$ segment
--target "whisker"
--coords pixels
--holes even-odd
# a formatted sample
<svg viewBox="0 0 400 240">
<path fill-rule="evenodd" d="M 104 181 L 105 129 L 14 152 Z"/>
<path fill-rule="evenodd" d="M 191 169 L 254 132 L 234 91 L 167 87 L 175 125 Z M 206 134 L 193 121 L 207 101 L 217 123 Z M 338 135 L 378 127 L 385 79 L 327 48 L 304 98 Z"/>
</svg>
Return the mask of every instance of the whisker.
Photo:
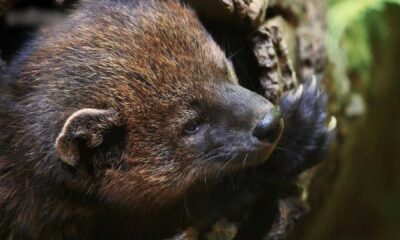
<svg viewBox="0 0 400 240">
<path fill-rule="evenodd" d="M 217 177 L 222 173 L 222 172 L 229 164 L 230 163 L 233 161 L 238 154 L 239 153 L 235 153 L 220 169 L 218 172 Z M 231 152 L 228 156 L 232 153 L 234 152 Z"/>
<path fill-rule="evenodd" d="M 200 156 L 200 158 L 205 158 L 215 153 L 223 148 L 225 146 L 220 146 L 222 147 L 219 147 L 215 149 Z"/>
<path fill-rule="evenodd" d="M 248 157 L 249 154 L 247 152 L 243 161 L 243 169 L 245 169 L 246 165 L 246 161 Z"/>
<path fill-rule="evenodd" d="M 231 55 L 227 58 L 230 60 L 236 55 L 244 48 L 242 46 L 241 48 L 234 52 L 235 53 L 229 54 Z"/>
<path fill-rule="evenodd" d="M 222 154 L 218 154 L 213 156 L 208 157 L 210 158 L 202 159 L 204 160 L 202 161 L 207 163 L 214 159 L 221 157 L 228 156 L 231 154 L 223 153 Z"/>
<path fill-rule="evenodd" d="M 289 149 L 283 148 L 278 146 L 274 147 L 279 150 L 285 151 L 285 152 L 289 151 Z"/>
</svg>

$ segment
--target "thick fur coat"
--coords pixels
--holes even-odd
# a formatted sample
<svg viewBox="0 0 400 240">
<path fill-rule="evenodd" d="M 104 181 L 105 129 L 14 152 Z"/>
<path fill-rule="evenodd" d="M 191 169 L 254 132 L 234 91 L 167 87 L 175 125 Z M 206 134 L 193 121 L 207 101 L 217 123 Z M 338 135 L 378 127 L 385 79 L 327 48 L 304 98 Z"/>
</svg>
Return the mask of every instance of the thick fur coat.
<svg viewBox="0 0 400 240">
<path fill-rule="evenodd" d="M 171 236 L 190 225 L 204 230 L 221 217 L 234 218 L 239 215 L 261 195 L 269 193 L 268 186 L 275 181 L 292 177 L 319 161 L 333 135 L 326 127 L 325 95 L 315 80 L 282 97 L 279 105 L 284 124 L 283 132 L 276 148 L 277 137 L 262 143 L 252 135 L 253 128 L 265 114 L 269 114 L 274 107 L 264 98 L 241 87 L 237 84 L 231 64 L 201 24 L 193 11 L 176 1 L 123 1 L 101 0 L 85 2 L 63 22 L 42 30 L 25 47 L 10 65 L 1 83 L 0 116 L 0 239 L 159 239 Z M 234 187 L 231 183 L 231 179 L 237 182 Z"/>
</svg>

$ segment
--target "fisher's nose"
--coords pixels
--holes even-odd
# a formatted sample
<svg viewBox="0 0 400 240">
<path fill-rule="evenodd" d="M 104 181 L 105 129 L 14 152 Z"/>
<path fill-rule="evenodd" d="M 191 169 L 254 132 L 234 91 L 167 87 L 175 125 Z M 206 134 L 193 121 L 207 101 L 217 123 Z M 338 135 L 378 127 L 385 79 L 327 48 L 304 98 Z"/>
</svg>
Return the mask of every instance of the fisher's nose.
<svg viewBox="0 0 400 240">
<path fill-rule="evenodd" d="M 274 108 L 266 114 L 257 124 L 253 132 L 253 135 L 261 141 L 264 142 L 274 143 L 278 140 L 283 129 L 283 120 L 281 116 L 279 108 Z"/>
</svg>

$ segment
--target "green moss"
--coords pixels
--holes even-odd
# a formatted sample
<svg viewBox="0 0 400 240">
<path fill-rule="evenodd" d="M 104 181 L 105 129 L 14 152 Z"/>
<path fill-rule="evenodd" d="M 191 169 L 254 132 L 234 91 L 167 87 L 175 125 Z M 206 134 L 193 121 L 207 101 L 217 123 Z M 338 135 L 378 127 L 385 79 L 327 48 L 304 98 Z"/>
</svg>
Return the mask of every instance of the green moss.
<svg viewBox="0 0 400 240">
<path fill-rule="evenodd" d="M 351 85 L 348 77 L 348 73 L 354 73 L 360 76 L 364 81 L 368 82 L 370 74 L 369 70 L 373 61 L 371 41 L 373 37 L 383 37 L 387 36 L 388 31 L 383 21 L 383 11 L 388 3 L 400 4 L 400 0 L 330 0 L 327 16 L 328 31 L 327 36 L 327 46 L 329 59 L 333 65 L 332 72 L 335 82 L 338 99 L 346 99 L 351 90 Z"/>
</svg>

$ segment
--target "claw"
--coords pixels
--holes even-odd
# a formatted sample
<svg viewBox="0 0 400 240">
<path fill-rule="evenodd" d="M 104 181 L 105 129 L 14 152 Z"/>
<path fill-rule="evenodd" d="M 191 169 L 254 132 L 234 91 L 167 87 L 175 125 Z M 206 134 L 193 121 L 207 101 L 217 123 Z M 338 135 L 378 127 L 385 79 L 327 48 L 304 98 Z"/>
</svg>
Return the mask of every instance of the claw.
<svg viewBox="0 0 400 240">
<path fill-rule="evenodd" d="M 317 80 L 315 75 L 313 75 L 311 79 L 310 86 L 310 90 L 313 91 L 316 89 L 317 85 Z"/>
<path fill-rule="evenodd" d="M 330 132 L 334 130 L 335 130 L 335 129 L 337 125 L 337 119 L 333 116 L 331 116 L 331 118 L 327 126 L 327 130 Z"/>
<path fill-rule="evenodd" d="M 301 96 L 303 92 L 304 88 L 302 84 L 300 85 L 299 86 L 292 95 L 293 98 L 295 99 L 299 99 Z"/>
</svg>

